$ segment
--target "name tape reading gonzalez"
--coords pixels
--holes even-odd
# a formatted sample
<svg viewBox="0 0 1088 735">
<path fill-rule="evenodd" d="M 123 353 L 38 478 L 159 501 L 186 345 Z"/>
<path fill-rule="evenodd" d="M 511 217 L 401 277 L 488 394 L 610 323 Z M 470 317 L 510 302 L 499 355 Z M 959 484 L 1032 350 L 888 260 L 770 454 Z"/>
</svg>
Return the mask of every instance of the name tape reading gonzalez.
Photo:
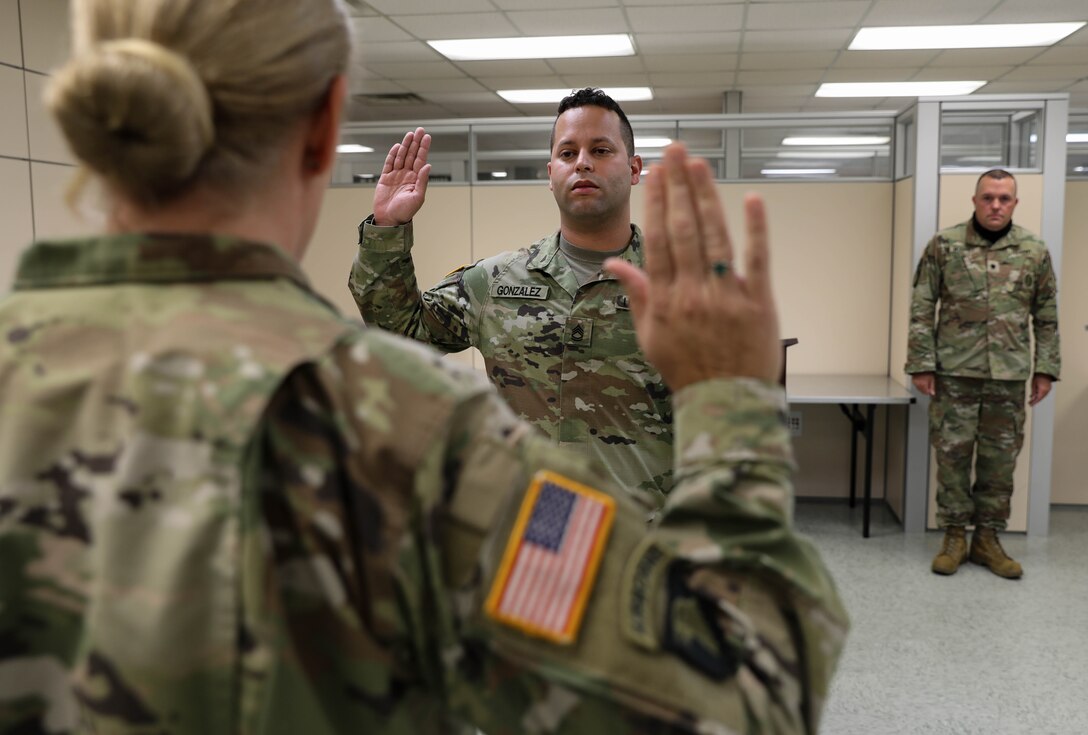
<svg viewBox="0 0 1088 735">
<path fill-rule="evenodd" d="M 533 285 L 523 285 L 496 283 L 491 286 L 491 297 L 510 298 L 517 298 L 536 299 L 543 300 L 548 298 L 549 286 Z"/>
<path fill-rule="evenodd" d="M 563 644 L 573 643 L 576 639 L 612 525 L 616 502 L 608 495 L 556 473 L 541 470 L 534 477 L 524 498 L 485 606 L 485 612 L 499 622 L 529 634 Z"/>
</svg>

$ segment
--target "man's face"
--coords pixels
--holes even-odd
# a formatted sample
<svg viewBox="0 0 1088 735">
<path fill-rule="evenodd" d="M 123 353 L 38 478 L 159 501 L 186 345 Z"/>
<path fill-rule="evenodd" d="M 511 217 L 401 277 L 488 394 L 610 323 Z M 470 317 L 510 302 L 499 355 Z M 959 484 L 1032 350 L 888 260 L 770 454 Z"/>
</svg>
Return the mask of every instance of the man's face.
<svg viewBox="0 0 1088 735">
<path fill-rule="evenodd" d="M 548 166 L 549 184 L 563 218 L 585 221 L 620 216 L 630 219 L 629 208 L 631 186 L 638 183 L 642 160 L 637 156 L 630 156 L 623 142 L 621 121 L 616 113 L 597 106 L 588 105 L 570 109 L 560 115 L 555 125 L 553 146 Z"/>
<path fill-rule="evenodd" d="M 979 223 L 988 230 L 995 231 L 1003 229 L 1011 220 L 1018 201 L 1016 194 L 1016 185 L 1014 179 L 1010 178 L 997 179 L 986 177 L 980 180 L 975 194 L 972 198 L 975 208 L 975 215 Z"/>
</svg>

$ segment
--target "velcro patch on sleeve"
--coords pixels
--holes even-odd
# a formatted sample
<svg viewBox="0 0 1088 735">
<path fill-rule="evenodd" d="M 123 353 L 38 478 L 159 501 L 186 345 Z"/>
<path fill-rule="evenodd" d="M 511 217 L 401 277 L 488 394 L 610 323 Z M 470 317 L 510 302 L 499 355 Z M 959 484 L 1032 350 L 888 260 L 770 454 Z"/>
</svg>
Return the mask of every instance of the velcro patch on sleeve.
<svg viewBox="0 0 1088 735">
<path fill-rule="evenodd" d="M 714 602 L 694 591 L 687 584 L 688 572 L 681 563 L 673 563 L 668 570 L 668 596 L 663 647 L 715 681 L 722 681 L 734 675 L 738 669 L 739 663 L 736 653 L 727 643 L 723 632 L 716 619 L 717 615 Z"/>
<path fill-rule="evenodd" d="M 608 539 L 615 513 L 615 501 L 606 494 L 554 472 L 540 471 L 534 476 L 523 500 L 496 576 L 485 604 L 486 614 L 501 623 L 531 635 L 567 645 L 576 640 Z"/>
</svg>

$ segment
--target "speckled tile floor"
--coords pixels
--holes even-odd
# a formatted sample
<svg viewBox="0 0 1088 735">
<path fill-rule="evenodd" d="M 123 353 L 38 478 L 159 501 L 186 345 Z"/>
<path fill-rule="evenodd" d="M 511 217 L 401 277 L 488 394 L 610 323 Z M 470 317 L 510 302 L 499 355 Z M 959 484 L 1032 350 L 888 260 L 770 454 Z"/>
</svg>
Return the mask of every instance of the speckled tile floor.
<svg viewBox="0 0 1088 735">
<path fill-rule="evenodd" d="M 861 538 L 861 507 L 800 501 L 796 511 L 797 526 L 816 543 L 835 577 L 852 619 L 851 633 L 832 688 L 821 731 L 825 735 L 1088 735 L 1088 507 L 1053 508 L 1050 535 L 1044 538 L 1009 533 L 1001 536 L 1006 551 L 1025 566 L 1021 581 L 1002 580 L 981 566 L 967 563 L 952 577 L 935 576 L 928 568 L 942 538 L 939 532 L 905 535 L 886 507 L 875 505 L 870 539 Z"/>
</svg>

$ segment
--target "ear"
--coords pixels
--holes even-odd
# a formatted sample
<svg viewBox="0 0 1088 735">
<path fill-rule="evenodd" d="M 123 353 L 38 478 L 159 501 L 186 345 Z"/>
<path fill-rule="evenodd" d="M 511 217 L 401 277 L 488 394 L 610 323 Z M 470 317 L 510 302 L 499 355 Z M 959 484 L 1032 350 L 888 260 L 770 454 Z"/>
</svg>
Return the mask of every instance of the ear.
<svg viewBox="0 0 1088 735">
<path fill-rule="evenodd" d="M 303 164 L 307 175 L 327 175 L 336 159 L 336 150 L 339 139 L 339 131 L 341 115 L 347 92 L 347 81 L 345 75 L 338 75 L 331 83 L 325 97 L 311 116 L 306 134 Z"/>
<path fill-rule="evenodd" d="M 643 169 L 643 163 L 641 158 L 638 154 L 631 157 L 631 163 L 632 177 L 631 182 L 633 186 L 639 183 L 641 173 Z"/>
<path fill-rule="evenodd" d="M 552 168 L 552 163 L 549 161 L 546 168 L 548 177 L 548 187 L 549 191 L 555 191 L 551 180 Z"/>
</svg>

